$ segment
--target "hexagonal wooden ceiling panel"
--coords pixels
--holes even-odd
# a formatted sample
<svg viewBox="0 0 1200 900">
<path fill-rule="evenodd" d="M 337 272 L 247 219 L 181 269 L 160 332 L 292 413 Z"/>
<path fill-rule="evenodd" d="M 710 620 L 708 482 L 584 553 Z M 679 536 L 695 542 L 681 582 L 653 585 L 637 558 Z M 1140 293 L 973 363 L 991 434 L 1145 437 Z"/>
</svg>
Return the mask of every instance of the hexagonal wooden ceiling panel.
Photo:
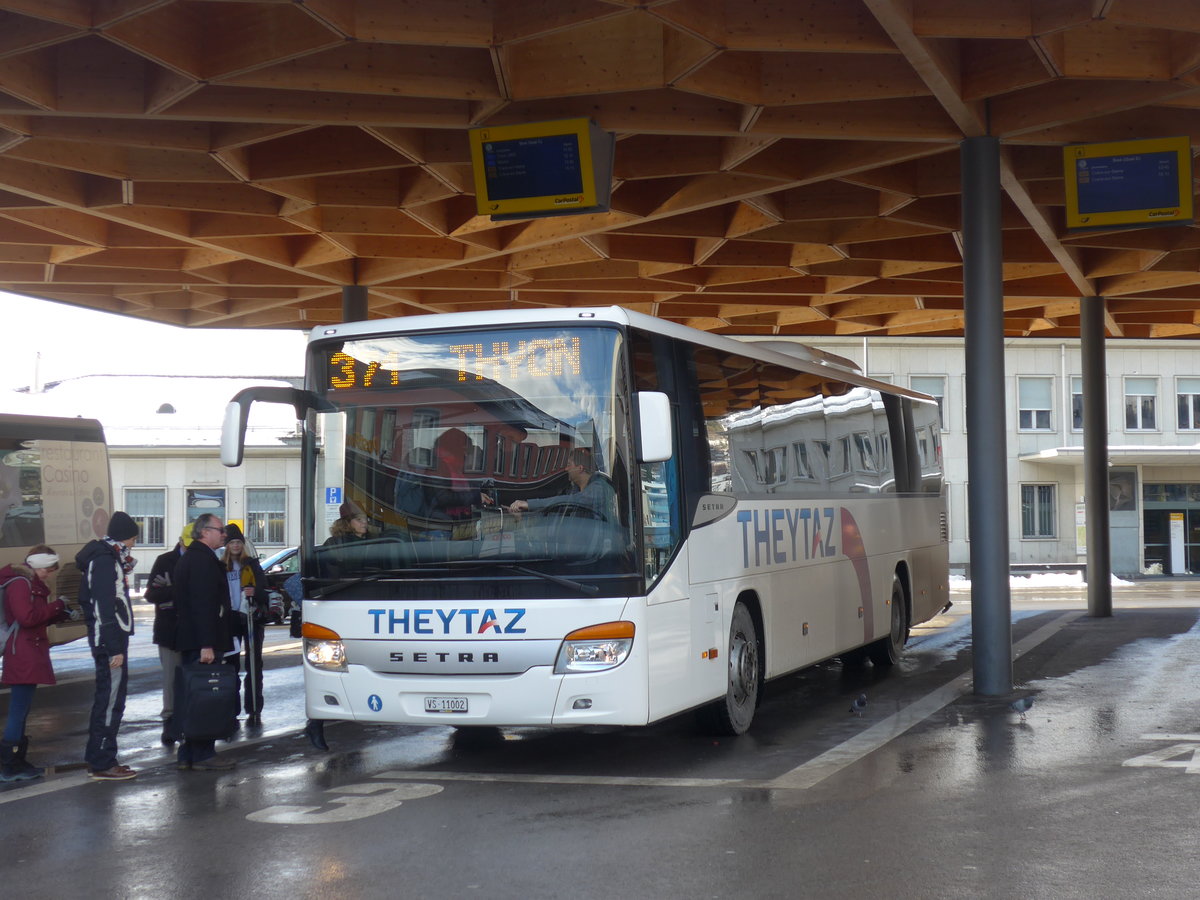
<svg viewBox="0 0 1200 900">
<path fill-rule="evenodd" d="M 959 335 L 963 328 L 958 142 L 988 132 L 1002 139 L 1005 323 L 1013 335 L 1076 336 L 1079 296 L 1107 296 L 1109 333 L 1133 337 L 1200 336 L 1200 231 L 1193 227 L 1066 233 L 1060 147 L 1067 143 L 1185 135 L 1200 144 L 1200 4 L 1191 0 L 140 0 L 0 0 L 0 289 L 190 326 L 307 327 L 340 319 L 342 284 L 368 285 L 371 317 L 489 308 L 618 304 L 705 329 L 735 333 Z M 589 115 L 618 138 L 610 213 L 498 223 L 476 215 L 466 133 L 470 127 Z"/>
</svg>

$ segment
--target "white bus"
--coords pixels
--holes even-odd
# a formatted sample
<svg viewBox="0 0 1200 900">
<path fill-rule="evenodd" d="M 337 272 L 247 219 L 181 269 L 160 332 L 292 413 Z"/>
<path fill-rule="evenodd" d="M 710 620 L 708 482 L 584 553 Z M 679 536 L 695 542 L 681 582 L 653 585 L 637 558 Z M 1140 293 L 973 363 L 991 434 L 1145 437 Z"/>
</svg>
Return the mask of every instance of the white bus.
<svg viewBox="0 0 1200 900">
<path fill-rule="evenodd" d="M 931 398 L 864 377 L 846 360 L 796 345 L 743 343 L 614 307 L 435 315 L 316 328 L 310 340 L 306 390 L 256 388 L 240 393 L 228 407 L 222 453 L 225 463 L 238 465 L 248 405 L 256 399 L 289 402 L 304 419 L 302 560 L 305 682 L 309 717 L 372 722 L 519 726 L 642 725 L 698 708 L 718 730 L 736 735 L 749 727 L 765 681 L 835 656 L 893 665 L 914 625 L 948 606 L 948 552 L 937 406 Z M 329 538 L 340 512 L 362 512 L 369 523 L 363 537 Z"/>
<path fill-rule="evenodd" d="M 101 423 L 90 419 L 0 414 L 0 566 L 23 562 L 30 548 L 42 542 L 55 548 L 62 563 L 57 583 L 58 594 L 76 598 L 80 574 L 74 563 L 75 554 L 91 539 L 103 537 L 114 508 L 106 443 Z M 78 636 L 79 626 L 50 627 Z M 52 643 L 64 636 L 51 632 Z"/>
</svg>

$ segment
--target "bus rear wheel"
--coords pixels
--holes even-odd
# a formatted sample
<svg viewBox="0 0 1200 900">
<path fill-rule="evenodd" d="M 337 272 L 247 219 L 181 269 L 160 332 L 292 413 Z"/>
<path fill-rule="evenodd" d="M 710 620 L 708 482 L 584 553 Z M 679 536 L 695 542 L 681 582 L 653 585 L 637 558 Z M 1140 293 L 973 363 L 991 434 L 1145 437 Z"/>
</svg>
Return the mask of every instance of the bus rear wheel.
<svg viewBox="0 0 1200 900">
<path fill-rule="evenodd" d="M 904 588 L 898 575 L 894 575 L 889 606 L 890 616 L 889 634 L 869 645 L 868 652 L 872 661 L 876 666 L 889 667 L 896 665 L 899 661 L 908 636 L 908 627 Z"/>
<path fill-rule="evenodd" d="M 734 607 L 726 656 L 727 688 L 725 695 L 705 709 L 704 723 L 717 734 L 740 735 L 747 731 L 753 719 L 762 687 L 762 664 L 759 637 L 747 605 L 740 601 Z"/>
</svg>

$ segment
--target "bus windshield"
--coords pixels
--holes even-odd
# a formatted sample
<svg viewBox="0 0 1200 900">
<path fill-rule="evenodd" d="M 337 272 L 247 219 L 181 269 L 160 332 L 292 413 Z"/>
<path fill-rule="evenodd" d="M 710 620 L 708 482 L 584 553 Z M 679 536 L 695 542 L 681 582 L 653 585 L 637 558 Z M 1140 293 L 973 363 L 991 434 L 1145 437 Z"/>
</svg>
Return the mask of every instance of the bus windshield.
<svg viewBox="0 0 1200 900">
<path fill-rule="evenodd" d="M 328 411 L 314 414 L 323 454 L 314 468 L 315 537 L 309 559 L 310 575 L 335 582 L 429 577 L 438 570 L 482 577 L 508 576 L 548 581 L 559 591 L 569 588 L 597 594 L 596 579 L 634 572 L 628 409 L 622 334 L 615 328 L 569 326 L 512 328 L 380 336 L 315 345 L 310 388 L 325 400 Z"/>
</svg>

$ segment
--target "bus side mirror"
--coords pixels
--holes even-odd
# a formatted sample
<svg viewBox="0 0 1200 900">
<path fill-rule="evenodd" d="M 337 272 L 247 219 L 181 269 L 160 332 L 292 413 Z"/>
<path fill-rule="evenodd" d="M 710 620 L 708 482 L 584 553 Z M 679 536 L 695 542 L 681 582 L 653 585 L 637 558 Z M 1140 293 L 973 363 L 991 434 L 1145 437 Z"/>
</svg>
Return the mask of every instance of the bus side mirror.
<svg viewBox="0 0 1200 900">
<path fill-rule="evenodd" d="M 262 386 L 247 388 L 237 393 L 226 407 L 222 429 L 220 456 L 222 463 L 228 467 L 240 466 L 243 459 L 245 432 L 251 403 L 257 401 L 279 403 L 293 405 L 297 420 L 304 420 L 309 409 L 330 409 L 329 405 L 311 392 L 292 388 Z"/>
<path fill-rule="evenodd" d="M 638 459 L 640 463 L 662 462 L 670 459 L 673 454 L 673 428 L 669 395 L 667 393 L 643 391 L 636 393 L 638 420 Z"/>
<path fill-rule="evenodd" d="M 249 403 L 243 404 L 236 401 L 232 401 L 226 405 L 221 435 L 220 458 L 222 463 L 228 467 L 236 467 L 241 465 L 243 459 L 245 430 L 249 409 Z"/>
</svg>

